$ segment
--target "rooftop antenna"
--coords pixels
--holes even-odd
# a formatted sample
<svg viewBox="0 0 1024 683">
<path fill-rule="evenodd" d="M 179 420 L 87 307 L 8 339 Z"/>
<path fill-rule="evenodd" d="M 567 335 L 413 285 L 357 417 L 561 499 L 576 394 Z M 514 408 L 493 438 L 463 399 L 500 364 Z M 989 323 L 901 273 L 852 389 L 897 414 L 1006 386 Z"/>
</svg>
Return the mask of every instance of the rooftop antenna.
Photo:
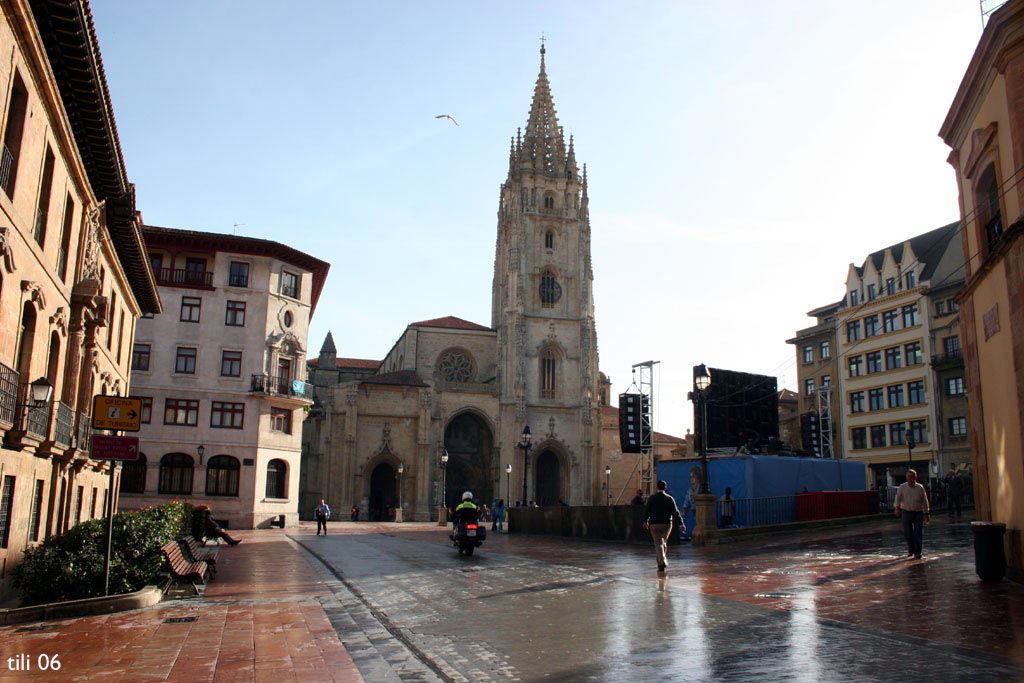
<svg viewBox="0 0 1024 683">
<path fill-rule="evenodd" d="M 240 227 L 247 225 L 243 223 L 234 223 L 233 226 L 233 234 L 237 236 L 237 228 Z"/>
</svg>

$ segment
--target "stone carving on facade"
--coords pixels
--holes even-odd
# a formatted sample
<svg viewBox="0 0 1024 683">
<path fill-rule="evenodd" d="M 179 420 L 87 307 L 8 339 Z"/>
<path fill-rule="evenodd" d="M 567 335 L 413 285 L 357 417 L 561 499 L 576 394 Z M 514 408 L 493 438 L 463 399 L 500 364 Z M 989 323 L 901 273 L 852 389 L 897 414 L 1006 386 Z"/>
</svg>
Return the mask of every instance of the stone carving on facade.
<svg viewBox="0 0 1024 683">
<path fill-rule="evenodd" d="M 298 353 L 305 353 L 305 349 L 296 335 L 290 331 L 286 331 L 280 334 L 270 333 L 267 337 L 266 343 L 268 348 L 279 349 L 289 348 Z"/>
<path fill-rule="evenodd" d="M 393 453 L 391 442 L 391 426 L 389 421 L 385 421 L 382 428 L 381 445 L 377 452 L 378 454 L 385 453 Z"/>
<path fill-rule="evenodd" d="M 549 429 L 547 437 L 551 439 L 556 439 L 556 419 L 553 415 L 549 419 Z"/>
<path fill-rule="evenodd" d="M 2 255 L 3 263 L 4 267 L 8 273 L 13 273 L 16 268 L 13 252 L 10 242 L 10 229 L 6 227 L 0 227 L 0 255 Z"/>
<path fill-rule="evenodd" d="M 100 243 L 100 216 L 105 204 L 102 202 L 86 211 L 86 221 L 85 252 L 83 262 L 83 279 L 99 279 L 100 275 L 99 253 Z"/>
<path fill-rule="evenodd" d="M 346 387 L 345 394 L 345 403 L 349 406 L 355 406 L 358 399 L 358 384 L 352 383 Z"/>
<path fill-rule="evenodd" d="M 36 304 L 37 309 L 42 310 L 46 308 L 45 296 L 40 286 L 35 282 L 27 280 L 22 280 L 21 285 L 21 290 L 27 294 L 27 300 Z"/>
<path fill-rule="evenodd" d="M 64 336 L 67 336 L 69 327 L 68 315 L 64 307 L 58 307 L 54 314 L 50 316 L 49 321 L 52 326 L 54 326 L 60 330 Z"/>
</svg>

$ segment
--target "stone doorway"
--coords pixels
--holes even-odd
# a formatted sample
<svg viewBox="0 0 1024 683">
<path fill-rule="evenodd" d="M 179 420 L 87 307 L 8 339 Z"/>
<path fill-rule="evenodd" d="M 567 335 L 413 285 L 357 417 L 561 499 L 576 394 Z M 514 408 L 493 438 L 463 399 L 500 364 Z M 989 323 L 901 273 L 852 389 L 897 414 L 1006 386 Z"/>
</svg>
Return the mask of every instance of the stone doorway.
<svg viewBox="0 0 1024 683">
<path fill-rule="evenodd" d="M 554 506 L 562 499 L 561 474 L 561 465 L 557 455 L 550 450 L 545 450 L 537 457 L 535 469 L 535 502 L 542 506 Z"/>
<path fill-rule="evenodd" d="M 490 506 L 494 495 L 493 435 L 485 422 L 475 414 L 467 412 L 454 417 L 445 429 L 444 446 L 449 455 L 449 461 L 447 465 L 445 502 L 450 508 L 459 505 L 463 491 L 471 491 L 476 499 Z"/>
<path fill-rule="evenodd" d="M 370 480 L 370 493 L 368 507 L 369 521 L 380 521 L 392 519 L 398 503 L 397 490 L 397 474 L 394 468 L 388 463 L 380 463 L 373 469 Z"/>
</svg>

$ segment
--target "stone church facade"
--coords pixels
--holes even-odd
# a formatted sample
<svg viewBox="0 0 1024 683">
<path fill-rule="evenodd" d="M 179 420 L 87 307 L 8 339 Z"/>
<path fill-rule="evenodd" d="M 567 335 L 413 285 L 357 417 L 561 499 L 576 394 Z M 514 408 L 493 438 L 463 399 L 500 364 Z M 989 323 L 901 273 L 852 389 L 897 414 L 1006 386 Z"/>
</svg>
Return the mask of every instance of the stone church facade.
<svg viewBox="0 0 1024 683">
<path fill-rule="evenodd" d="M 524 498 L 548 505 L 561 500 L 574 505 L 601 504 L 604 463 L 599 461 L 601 422 L 586 170 L 578 168 L 572 137 L 567 144 L 553 104 L 543 50 L 527 126 L 512 139 L 507 177 L 500 191 L 490 327 L 449 316 L 410 324 L 381 362 L 339 357 L 330 333 L 317 359 L 309 360 L 308 379 L 314 386 L 315 403 L 304 424 L 299 510 L 305 519 L 323 497 L 339 517 L 356 504 L 363 519 L 386 519 L 401 504 L 406 520 L 430 520 L 446 492 L 449 504 L 467 489 L 486 502 L 499 497 L 513 503 Z M 532 443 L 526 457 L 517 445 L 526 426 L 531 428 Z"/>
</svg>

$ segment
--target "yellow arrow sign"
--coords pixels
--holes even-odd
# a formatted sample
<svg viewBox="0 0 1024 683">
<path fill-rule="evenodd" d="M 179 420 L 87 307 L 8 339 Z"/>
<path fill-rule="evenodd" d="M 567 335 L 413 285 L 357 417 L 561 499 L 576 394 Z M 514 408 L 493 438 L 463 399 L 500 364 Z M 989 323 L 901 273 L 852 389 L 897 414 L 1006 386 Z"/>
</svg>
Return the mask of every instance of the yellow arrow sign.
<svg viewBox="0 0 1024 683">
<path fill-rule="evenodd" d="M 102 429 L 126 431 L 139 431 L 141 425 L 142 399 L 96 395 L 93 402 L 92 425 L 94 429 Z"/>
</svg>

